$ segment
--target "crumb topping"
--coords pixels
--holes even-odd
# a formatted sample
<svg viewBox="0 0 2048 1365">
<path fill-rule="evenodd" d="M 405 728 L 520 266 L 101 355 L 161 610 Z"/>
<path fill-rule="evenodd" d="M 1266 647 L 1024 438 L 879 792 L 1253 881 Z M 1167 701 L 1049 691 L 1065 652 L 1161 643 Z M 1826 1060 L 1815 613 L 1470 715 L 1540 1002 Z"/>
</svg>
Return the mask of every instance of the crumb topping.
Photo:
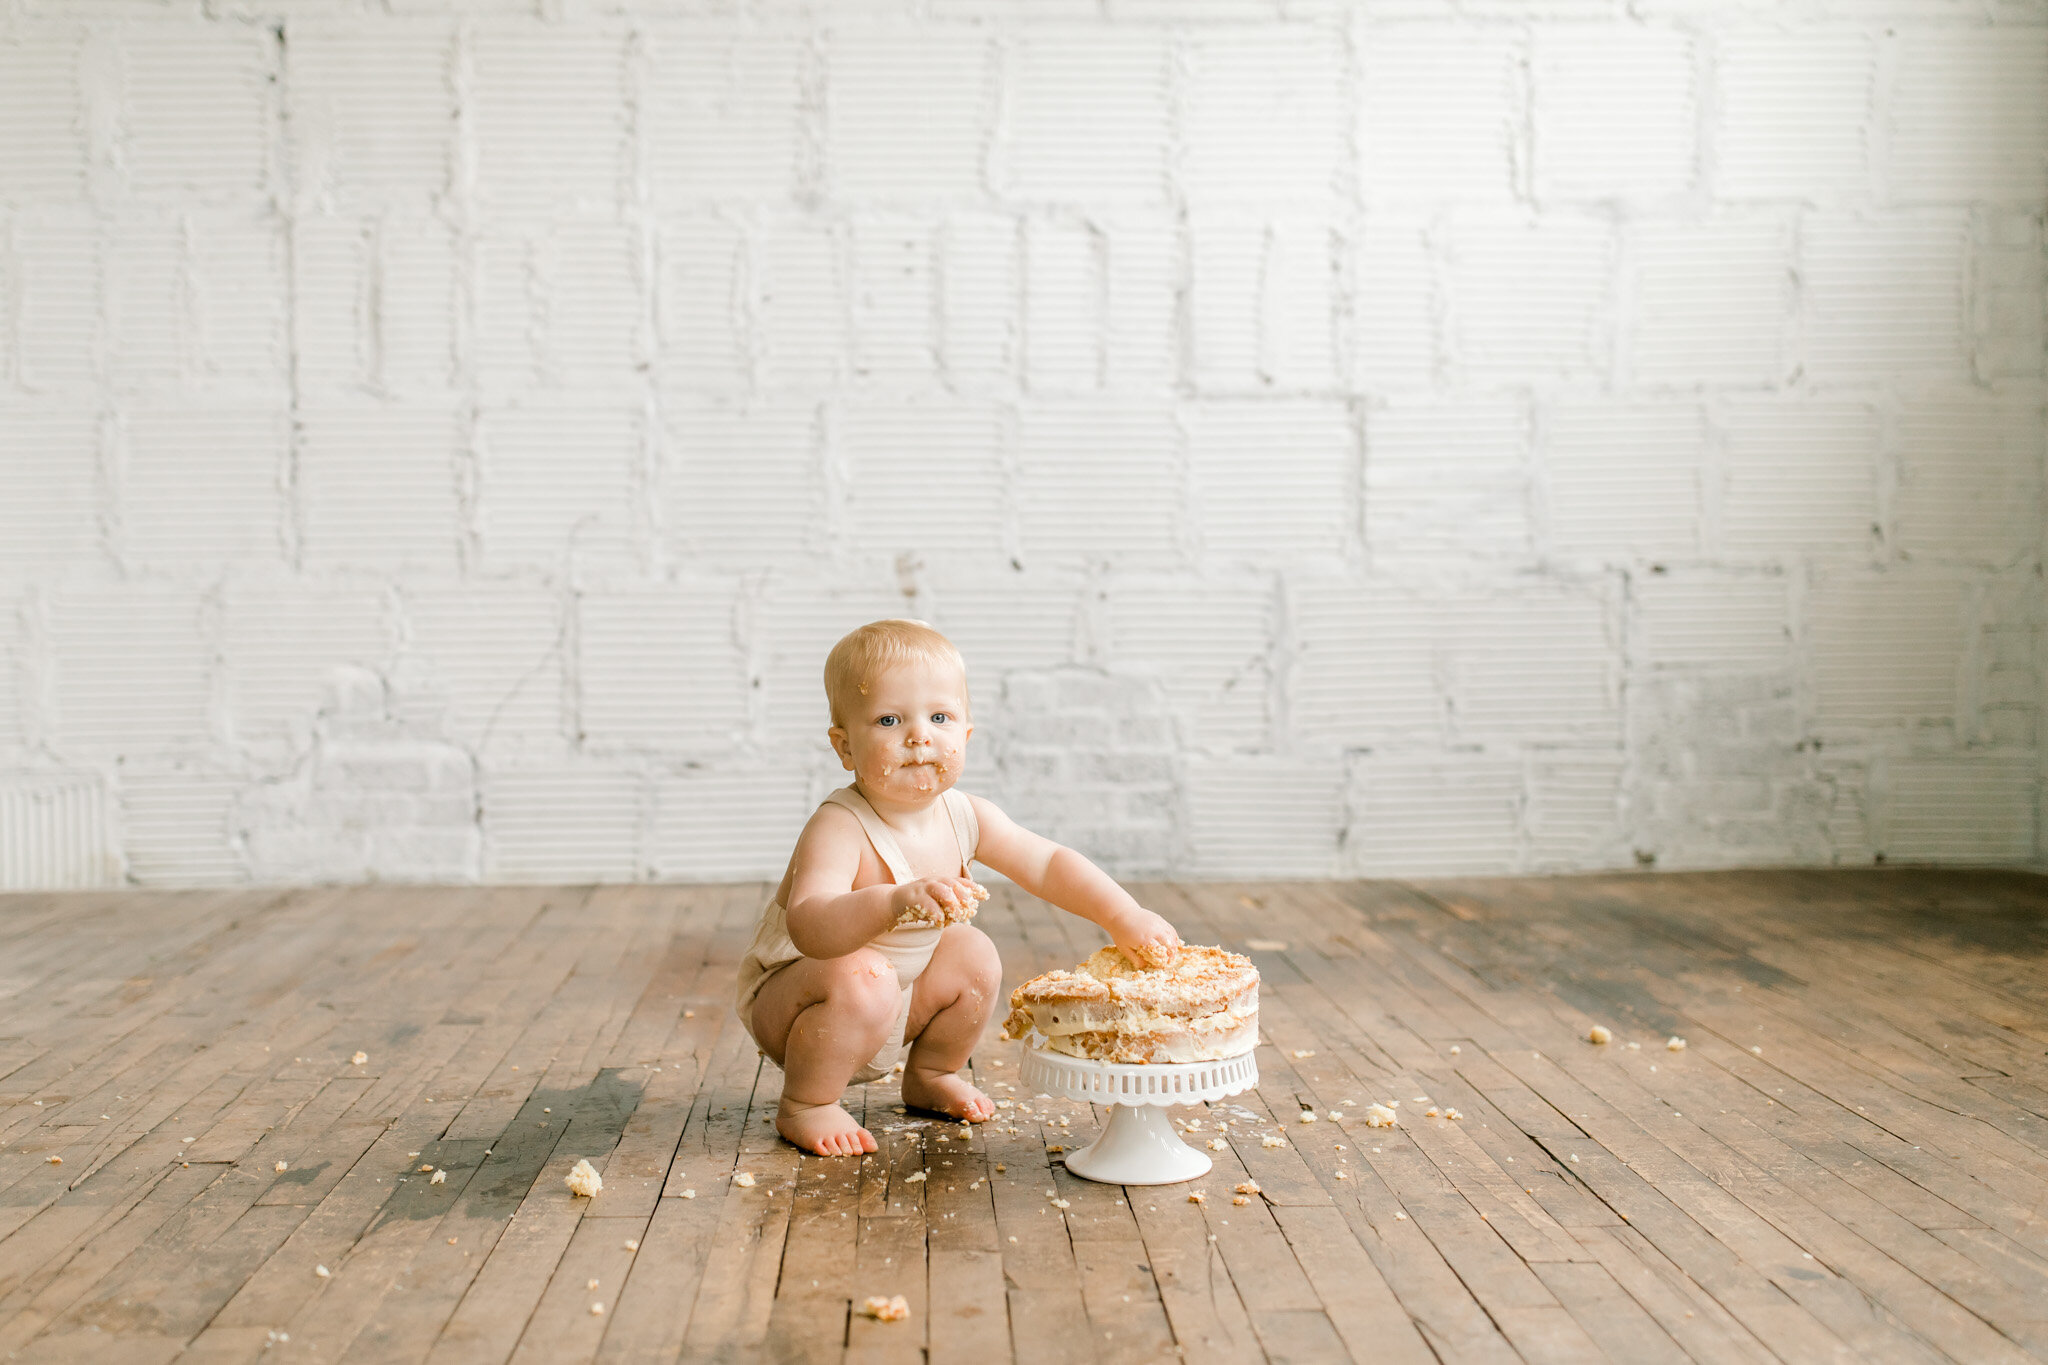
<svg viewBox="0 0 2048 1365">
<path fill-rule="evenodd" d="M 1011 993 L 1012 1008 L 1069 1001 L 1101 1001 L 1132 1006 L 1160 1014 L 1201 1015 L 1223 1008 L 1235 997 L 1257 987 L 1259 971 L 1249 958 L 1216 947 L 1183 946 L 1168 966 L 1144 969 L 1133 965 L 1115 946 L 1100 949 L 1073 971 L 1055 970 L 1025 982 Z"/>
</svg>

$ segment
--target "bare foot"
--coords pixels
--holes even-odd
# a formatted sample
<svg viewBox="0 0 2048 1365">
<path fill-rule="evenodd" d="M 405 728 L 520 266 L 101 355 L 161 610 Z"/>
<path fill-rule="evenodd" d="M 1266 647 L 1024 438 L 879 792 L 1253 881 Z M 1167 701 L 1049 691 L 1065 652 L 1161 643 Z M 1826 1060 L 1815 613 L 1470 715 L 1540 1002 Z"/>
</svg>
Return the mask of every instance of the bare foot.
<svg viewBox="0 0 2048 1365">
<path fill-rule="evenodd" d="M 808 1105 L 784 1097 L 778 1107 L 775 1126 L 782 1136 L 796 1146 L 823 1156 L 853 1155 L 877 1151 L 877 1145 L 871 1133 L 856 1122 L 848 1112 L 838 1104 Z"/>
<path fill-rule="evenodd" d="M 987 1096 L 969 1083 L 958 1072 L 923 1072 L 910 1067 L 903 1073 L 902 1095 L 906 1105 L 942 1113 L 968 1122 L 983 1122 L 993 1117 L 996 1108 Z"/>
</svg>

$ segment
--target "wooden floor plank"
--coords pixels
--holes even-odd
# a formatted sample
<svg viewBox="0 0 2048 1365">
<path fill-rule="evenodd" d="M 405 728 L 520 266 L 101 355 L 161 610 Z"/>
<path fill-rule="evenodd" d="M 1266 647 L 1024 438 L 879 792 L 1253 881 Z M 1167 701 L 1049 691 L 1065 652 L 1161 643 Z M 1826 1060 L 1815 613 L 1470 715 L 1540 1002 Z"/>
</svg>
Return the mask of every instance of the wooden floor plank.
<svg viewBox="0 0 2048 1365">
<path fill-rule="evenodd" d="M 1147 1267 L 1178 1346 L 1188 1360 L 1198 1362 L 1229 1362 L 1262 1359 L 1258 1335 L 1218 1246 L 1212 1241 L 1201 1209 L 1187 1202 L 1173 1187 L 1159 1190 L 1131 1187 L 1130 1204 L 1142 1236 Z"/>
<path fill-rule="evenodd" d="M 1600 1060 L 1627 1077 L 1639 1095 L 1656 1089 L 1655 1103 L 1671 1107 L 1668 1120 L 1651 1119 L 1665 1143 L 1793 1238 L 1858 1284 L 1948 1353 L 1975 1359 L 2013 1359 L 2012 1342 L 2039 1353 L 2048 1348 L 2026 1296 L 2016 1295 L 2003 1280 L 1834 1174 L 1740 1112 L 1748 1091 L 1718 1068 L 1667 1065 L 1660 1079 L 1649 1075 L 1641 1053 L 1623 1050 Z"/>
<path fill-rule="evenodd" d="M 607 1313 L 607 1327 L 596 1358 L 608 1362 L 632 1362 L 677 1359 L 680 1355 L 705 1267 L 705 1253 L 721 1216 L 723 1188 L 714 1186 L 706 1193 L 660 1199 L 639 1236 L 621 1238 L 639 1242 L 619 1294 Z"/>
<path fill-rule="evenodd" d="M 1937 1135 L 1925 1134 L 1936 1152 L 1924 1152 L 1883 1129 L 1864 1107 L 1843 1104 L 1799 1081 L 1804 1069 L 1816 1063 L 1811 1048 L 1792 1048 L 1785 1059 L 1790 1071 L 1773 1065 L 1782 1048 L 1775 1041 L 1766 1060 L 1754 1060 L 1739 1048 L 1707 1033 L 1694 1044 L 1694 1055 L 1714 1062 L 1765 1099 L 1765 1107 L 1750 1111 L 1758 1125 L 1778 1133 L 1798 1125 L 1797 1148 L 1850 1183 L 1864 1189 L 1923 1228 L 1977 1225 L 1966 1207 L 2022 1236 L 2040 1236 L 2040 1221 L 2024 1199 L 2014 1199 L 2004 1190 L 2026 1179 L 2000 1179 L 2001 1194 L 1976 1181 L 1958 1181 L 1948 1167 L 1959 1152 L 1937 1148 Z M 1839 1067 L 1816 1080 L 1821 1087 L 1861 1087 Z M 2011 1175 L 1996 1155 L 1976 1163 L 1983 1172 Z M 1705 1006 L 1688 996 L 1693 1013 L 1708 1013 Z M 1935 1197 L 1931 1191 L 1947 1191 L 1957 1203 Z M 1732 996 L 1740 1000 L 1744 984 L 1736 982 Z M 1894 1177 L 1885 1162 L 1897 1165 L 1902 1177 Z M 1668 988 L 1651 979 L 1653 994 Z M 1879 1113 L 1891 1113 L 1885 1100 L 1880 1098 Z M 1751 981 L 1751 1001 L 1762 995 Z M 1872 1145 L 1881 1153 L 1872 1161 Z M 1943 1115 L 1930 1115 L 1934 1125 Z"/>
<path fill-rule="evenodd" d="M 1190 939 L 1250 951 L 1264 974 L 1260 1085 L 1241 1097 L 1172 1114 L 1216 1168 L 1190 1187 L 1096 1187 L 1063 1169 L 1105 1115 L 1018 1089 L 1018 1047 L 989 1038 L 972 1074 L 1003 1107 L 973 1132 L 902 1108 L 895 1077 L 848 1094 L 884 1147 L 867 1160 L 802 1158 L 767 1125 L 782 1084 L 730 1013 L 733 973 L 768 887 L 334 888 L 0 897 L 0 1351 L 22 1360 L 652 1361 L 701 1358 L 1005 1360 L 2028 1360 L 2048 1352 L 2048 881 L 2031 874 L 1913 870 L 1382 882 L 1133 884 Z M 1098 929 L 999 882 L 980 916 L 1013 983 L 1103 943 Z M 596 1201 L 570 1196 L 562 1176 L 586 1156 L 607 1179 Z M 904 1294 L 912 1317 L 887 1324 L 857 1314 L 867 1294 Z M 1366 1127 L 1367 1105 L 1400 1101 L 1396 1129 Z"/>
<path fill-rule="evenodd" d="M 1391 1287 L 1334 1208 L 1293 1207 L 1275 1209 L 1274 1215 L 1316 1291 L 1323 1308 L 1352 1359 L 1426 1365 L 1433 1355 Z"/>
<path fill-rule="evenodd" d="M 930 1253 L 929 1278 L 930 1325 L 928 1335 L 930 1358 L 936 1361 L 981 1362 L 1005 1362 L 1013 1359 L 1007 1316 L 1001 1254 L 995 1251 L 934 1247 Z"/>
</svg>

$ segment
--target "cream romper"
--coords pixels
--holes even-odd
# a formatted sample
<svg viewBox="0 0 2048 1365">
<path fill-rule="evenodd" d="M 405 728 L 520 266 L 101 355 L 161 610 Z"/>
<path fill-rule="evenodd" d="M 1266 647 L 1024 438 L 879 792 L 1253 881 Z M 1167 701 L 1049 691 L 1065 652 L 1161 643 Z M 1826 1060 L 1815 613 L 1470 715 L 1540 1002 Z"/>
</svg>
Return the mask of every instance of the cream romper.
<svg viewBox="0 0 2048 1365">
<path fill-rule="evenodd" d="M 929 963 L 943 930 L 937 925 L 892 928 L 863 945 L 881 953 L 895 970 L 901 991 L 890 1042 L 851 1078 L 851 1084 L 864 1084 L 890 1075 L 903 1047 L 914 982 Z M 785 907 L 771 893 L 753 941 L 739 965 L 736 1007 L 739 1018 L 752 1037 L 751 1009 L 762 986 L 774 973 L 804 957 L 788 936 Z M 852 785 L 830 792 L 825 802 L 844 807 L 856 816 L 895 885 L 916 879 L 892 831 Z M 978 821 L 968 797 L 954 789 L 940 793 L 960 847 L 959 875 L 965 876 L 978 846 Z"/>
</svg>

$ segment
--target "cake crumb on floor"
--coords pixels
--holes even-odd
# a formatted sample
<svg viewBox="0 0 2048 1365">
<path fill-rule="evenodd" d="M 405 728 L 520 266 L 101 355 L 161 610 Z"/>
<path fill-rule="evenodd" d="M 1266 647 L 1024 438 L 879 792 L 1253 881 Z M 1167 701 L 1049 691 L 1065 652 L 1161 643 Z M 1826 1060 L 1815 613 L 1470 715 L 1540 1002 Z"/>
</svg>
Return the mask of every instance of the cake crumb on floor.
<svg viewBox="0 0 2048 1365">
<path fill-rule="evenodd" d="M 901 1294 L 889 1297 L 873 1296 L 866 1298 L 861 1307 L 862 1315 L 878 1321 L 899 1321 L 909 1317 L 910 1309 L 906 1298 Z"/>
</svg>

